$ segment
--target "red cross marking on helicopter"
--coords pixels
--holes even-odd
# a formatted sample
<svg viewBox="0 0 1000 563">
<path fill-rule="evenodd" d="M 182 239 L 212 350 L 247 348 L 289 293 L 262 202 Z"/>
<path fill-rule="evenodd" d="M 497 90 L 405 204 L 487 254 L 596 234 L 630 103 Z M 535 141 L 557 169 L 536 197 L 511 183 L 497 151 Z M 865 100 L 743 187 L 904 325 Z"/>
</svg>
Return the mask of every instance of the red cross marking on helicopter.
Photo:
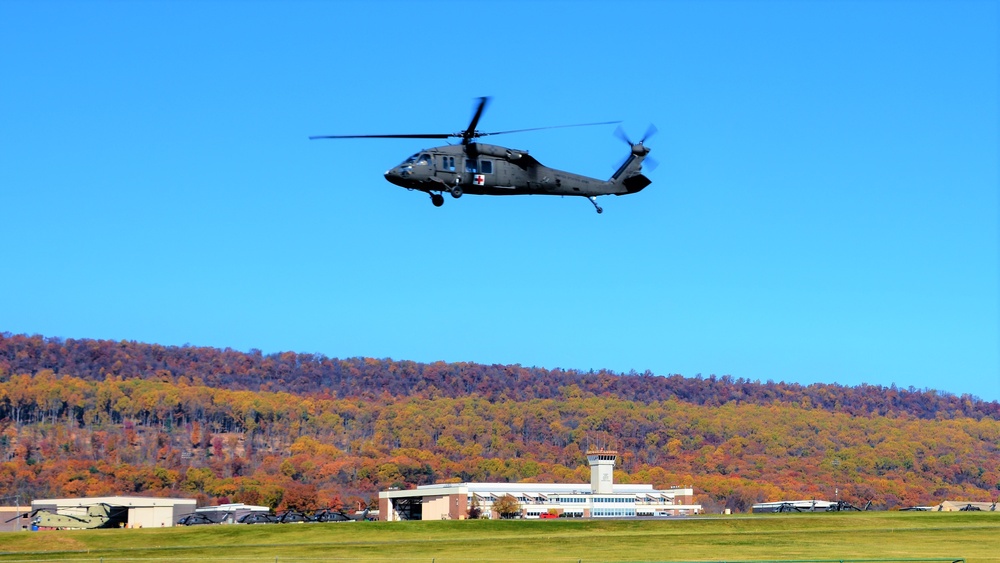
<svg viewBox="0 0 1000 563">
<path fill-rule="evenodd" d="M 481 186 L 485 185 L 485 176 L 480 174 L 478 174 L 474 176 L 474 183 L 477 185 Z"/>
</svg>

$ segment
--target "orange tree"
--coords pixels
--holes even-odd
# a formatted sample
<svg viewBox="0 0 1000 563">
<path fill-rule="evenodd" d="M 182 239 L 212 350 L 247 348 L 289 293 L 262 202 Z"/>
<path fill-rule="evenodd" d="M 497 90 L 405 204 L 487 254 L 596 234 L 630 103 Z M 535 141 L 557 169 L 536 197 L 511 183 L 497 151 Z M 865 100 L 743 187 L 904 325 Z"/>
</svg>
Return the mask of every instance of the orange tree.
<svg viewBox="0 0 1000 563">
<path fill-rule="evenodd" d="M 497 500 L 493 502 L 492 509 L 499 514 L 501 518 L 506 519 L 514 518 L 520 515 L 521 509 L 519 501 L 513 496 L 508 494 L 498 498 Z"/>
</svg>

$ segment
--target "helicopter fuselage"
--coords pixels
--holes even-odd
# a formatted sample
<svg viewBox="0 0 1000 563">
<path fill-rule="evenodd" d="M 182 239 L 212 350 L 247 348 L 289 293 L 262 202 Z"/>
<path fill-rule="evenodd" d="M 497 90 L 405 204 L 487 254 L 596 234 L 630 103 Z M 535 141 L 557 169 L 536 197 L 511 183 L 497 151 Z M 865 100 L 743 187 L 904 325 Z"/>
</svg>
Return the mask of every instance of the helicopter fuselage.
<svg viewBox="0 0 1000 563">
<path fill-rule="evenodd" d="M 591 197 L 603 195 L 633 193 L 641 188 L 630 190 L 624 184 L 597 179 L 544 166 L 525 151 L 478 143 L 474 143 L 467 146 L 453 145 L 424 149 L 385 173 L 387 181 L 404 188 L 428 192 L 448 192 L 452 194 L 499 195 L 558 195 Z"/>
</svg>

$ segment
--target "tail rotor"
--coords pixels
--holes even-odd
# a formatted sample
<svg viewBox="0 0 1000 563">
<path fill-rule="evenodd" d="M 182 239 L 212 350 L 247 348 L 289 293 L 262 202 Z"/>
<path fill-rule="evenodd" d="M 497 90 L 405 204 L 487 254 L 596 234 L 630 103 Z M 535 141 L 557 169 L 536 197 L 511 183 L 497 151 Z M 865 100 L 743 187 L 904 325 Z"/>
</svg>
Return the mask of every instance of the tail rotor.
<svg viewBox="0 0 1000 563">
<path fill-rule="evenodd" d="M 642 138 L 638 141 L 634 142 L 630 139 L 621 126 L 616 127 L 614 135 L 630 146 L 632 155 L 646 157 L 643 163 L 649 172 L 653 170 L 660 164 L 657 160 L 647 156 L 651 150 L 643 144 L 659 131 L 654 124 L 650 124 Z"/>
</svg>

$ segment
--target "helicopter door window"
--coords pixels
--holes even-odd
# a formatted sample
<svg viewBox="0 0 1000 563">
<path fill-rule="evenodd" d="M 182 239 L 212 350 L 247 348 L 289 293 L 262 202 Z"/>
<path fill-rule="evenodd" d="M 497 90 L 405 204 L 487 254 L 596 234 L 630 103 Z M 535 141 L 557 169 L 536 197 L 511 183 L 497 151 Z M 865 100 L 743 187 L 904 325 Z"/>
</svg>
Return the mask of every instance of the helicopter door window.
<svg viewBox="0 0 1000 563">
<path fill-rule="evenodd" d="M 480 163 L 480 172 L 484 174 L 493 174 L 493 161 L 486 160 L 482 160 Z"/>
<path fill-rule="evenodd" d="M 442 167 L 444 170 L 454 172 L 455 170 L 455 161 L 454 157 L 445 156 L 443 159 Z"/>
<path fill-rule="evenodd" d="M 474 173 L 478 172 L 476 160 L 470 159 L 466 159 L 465 164 L 465 168 L 466 172 Z"/>
<path fill-rule="evenodd" d="M 425 153 L 420 155 L 416 163 L 418 165 L 427 165 L 429 164 L 431 159 L 430 155 L 429 155 Z"/>
</svg>

